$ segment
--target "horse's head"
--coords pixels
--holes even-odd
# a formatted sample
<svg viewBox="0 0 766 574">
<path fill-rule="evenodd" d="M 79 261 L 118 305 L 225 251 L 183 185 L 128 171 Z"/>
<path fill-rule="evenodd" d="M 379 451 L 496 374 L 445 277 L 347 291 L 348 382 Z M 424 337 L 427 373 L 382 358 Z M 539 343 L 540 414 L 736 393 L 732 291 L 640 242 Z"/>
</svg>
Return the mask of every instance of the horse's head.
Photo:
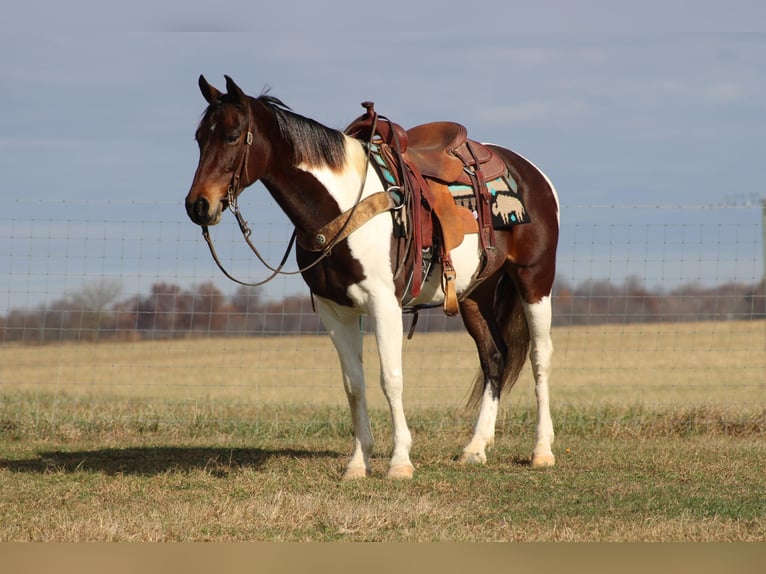
<svg viewBox="0 0 766 574">
<path fill-rule="evenodd" d="M 261 177 L 265 159 L 265 150 L 261 149 L 263 137 L 254 142 L 257 129 L 250 99 L 230 77 L 226 76 L 227 93 L 222 93 L 200 76 L 199 87 L 208 105 L 195 135 L 200 151 L 199 163 L 185 203 L 187 212 L 192 221 L 200 225 L 213 225 L 219 222 L 223 211 L 239 194 L 246 187 Z"/>
</svg>

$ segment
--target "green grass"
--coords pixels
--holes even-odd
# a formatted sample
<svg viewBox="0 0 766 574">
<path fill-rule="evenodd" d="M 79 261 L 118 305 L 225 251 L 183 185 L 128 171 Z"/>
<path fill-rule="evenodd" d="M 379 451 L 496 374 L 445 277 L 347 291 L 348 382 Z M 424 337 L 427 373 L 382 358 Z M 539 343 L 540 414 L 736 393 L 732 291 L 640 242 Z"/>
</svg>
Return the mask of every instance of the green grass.
<svg viewBox="0 0 766 574">
<path fill-rule="evenodd" d="M 187 401 L 19 392 L 0 394 L 0 540 L 82 541 L 87 540 L 343 540 L 410 541 L 577 540 L 736 541 L 766 540 L 766 418 L 762 407 L 728 409 L 718 406 L 654 408 L 639 404 L 555 408 L 557 467 L 534 471 L 527 465 L 535 425 L 531 411 L 514 407 L 501 411 L 496 445 L 484 467 L 464 467 L 453 461 L 470 434 L 473 418 L 458 409 L 424 408 L 410 410 L 416 478 L 408 483 L 385 481 L 390 427 L 385 410 L 373 410 L 373 427 L 378 443 L 371 479 L 344 483 L 339 478 L 352 444 L 347 409 L 330 406 L 253 405 L 232 400 Z"/>
</svg>

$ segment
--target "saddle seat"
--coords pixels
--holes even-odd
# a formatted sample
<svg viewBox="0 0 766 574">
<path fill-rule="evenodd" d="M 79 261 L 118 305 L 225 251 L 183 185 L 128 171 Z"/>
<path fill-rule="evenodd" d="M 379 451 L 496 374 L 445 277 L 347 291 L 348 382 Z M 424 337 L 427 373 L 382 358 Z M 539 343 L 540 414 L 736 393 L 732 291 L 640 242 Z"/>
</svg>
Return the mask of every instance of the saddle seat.
<svg viewBox="0 0 766 574">
<path fill-rule="evenodd" d="M 407 145 L 404 153 L 418 168 L 425 177 L 432 177 L 448 183 L 457 181 L 463 172 L 464 164 L 458 157 L 451 152 L 464 144 L 467 138 L 467 130 L 463 125 L 453 122 L 446 122 L 442 121 L 424 124 L 412 128 L 406 131 Z"/>
</svg>

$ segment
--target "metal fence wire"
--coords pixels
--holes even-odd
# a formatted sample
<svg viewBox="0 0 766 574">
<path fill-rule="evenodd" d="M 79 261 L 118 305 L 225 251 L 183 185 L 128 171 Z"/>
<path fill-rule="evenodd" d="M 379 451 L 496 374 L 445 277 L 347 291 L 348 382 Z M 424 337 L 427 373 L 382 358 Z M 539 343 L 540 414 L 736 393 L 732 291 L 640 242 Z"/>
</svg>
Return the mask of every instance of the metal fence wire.
<svg viewBox="0 0 766 574">
<path fill-rule="evenodd" d="M 0 217 L 1 265 L 4 287 L 0 296 L 0 391 L 54 386 L 59 389 L 96 388 L 158 392 L 165 385 L 259 393 L 279 401 L 282 392 L 288 401 L 327 394 L 341 400 L 338 366 L 305 287 L 298 277 L 281 277 L 261 288 L 241 288 L 222 277 L 210 258 L 197 227 L 187 221 L 181 202 L 61 201 L 16 200 Z M 756 202 L 745 205 L 691 206 L 653 205 L 562 205 L 557 277 L 554 292 L 554 341 L 556 348 L 556 380 L 567 381 L 570 389 L 586 389 L 591 400 L 598 400 L 600 389 L 628 393 L 638 385 L 666 385 L 683 400 L 685 389 L 701 400 L 724 380 L 742 401 L 763 400 L 766 380 L 766 284 L 764 280 L 763 208 Z M 437 309 L 422 316 L 414 339 L 404 345 L 410 383 L 425 390 L 455 386 L 449 400 L 463 395 L 478 364 L 459 319 L 447 319 Z M 289 224 L 264 193 L 243 197 L 242 209 L 250 215 L 253 239 L 272 262 L 280 258 L 291 233 Z M 212 229 L 221 255 L 238 275 L 259 280 L 267 272 L 245 249 L 233 218 Z M 321 391 L 308 395 L 287 381 L 302 381 Z M 377 360 L 370 354 L 366 367 L 373 372 Z"/>
</svg>

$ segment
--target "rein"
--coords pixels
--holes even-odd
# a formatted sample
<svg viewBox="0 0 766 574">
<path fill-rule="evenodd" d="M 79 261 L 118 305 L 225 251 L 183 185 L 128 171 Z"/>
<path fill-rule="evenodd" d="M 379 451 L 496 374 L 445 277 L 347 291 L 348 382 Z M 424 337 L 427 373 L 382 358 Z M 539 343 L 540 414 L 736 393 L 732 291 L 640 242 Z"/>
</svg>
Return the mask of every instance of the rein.
<svg viewBox="0 0 766 574">
<path fill-rule="evenodd" d="M 326 236 L 320 233 L 314 234 L 315 240 L 321 238 L 321 253 L 316 260 L 304 267 L 293 271 L 282 271 L 296 239 L 298 229 L 294 229 L 284 254 L 277 268 L 271 266 L 263 257 L 250 239 L 252 231 L 240 211 L 238 205 L 238 192 L 243 172 L 245 180 L 248 180 L 247 167 L 247 161 L 253 141 L 253 134 L 251 130 L 250 106 L 248 101 L 246 106 L 247 124 L 246 136 L 243 141 L 243 148 L 242 157 L 239 168 L 235 171 L 227 191 L 228 208 L 234 214 L 244 239 L 247 245 L 265 267 L 272 272 L 267 278 L 257 282 L 248 282 L 240 280 L 229 273 L 224 267 L 217 254 L 207 225 L 202 225 L 202 234 L 209 248 L 212 258 L 225 276 L 231 280 L 243 286 L 254 287 L 264 285 L 279 275 L 295 275 L 300 274 L 313 268 L 332 253 L 332 249 L 359 226 L 359 221 L 352 218 L 360 205 L 366 204 L 361 199 L 366 182 L 370 161 L 372 139 L 375 132 L 375 125 L 377 121 L 377 114 L 373 121 L 373 127 L 367 147 L 364 172 L 357 197 L 352 208 L 338 217 L 331 224 L 341 220 L 340 227 L 330 241 L 326 241 Z M 332 225 L 328 224 L 319 231 L 325 230 Z M 387 202 L 385 207 L 390 208 Z"/>
</svg>

